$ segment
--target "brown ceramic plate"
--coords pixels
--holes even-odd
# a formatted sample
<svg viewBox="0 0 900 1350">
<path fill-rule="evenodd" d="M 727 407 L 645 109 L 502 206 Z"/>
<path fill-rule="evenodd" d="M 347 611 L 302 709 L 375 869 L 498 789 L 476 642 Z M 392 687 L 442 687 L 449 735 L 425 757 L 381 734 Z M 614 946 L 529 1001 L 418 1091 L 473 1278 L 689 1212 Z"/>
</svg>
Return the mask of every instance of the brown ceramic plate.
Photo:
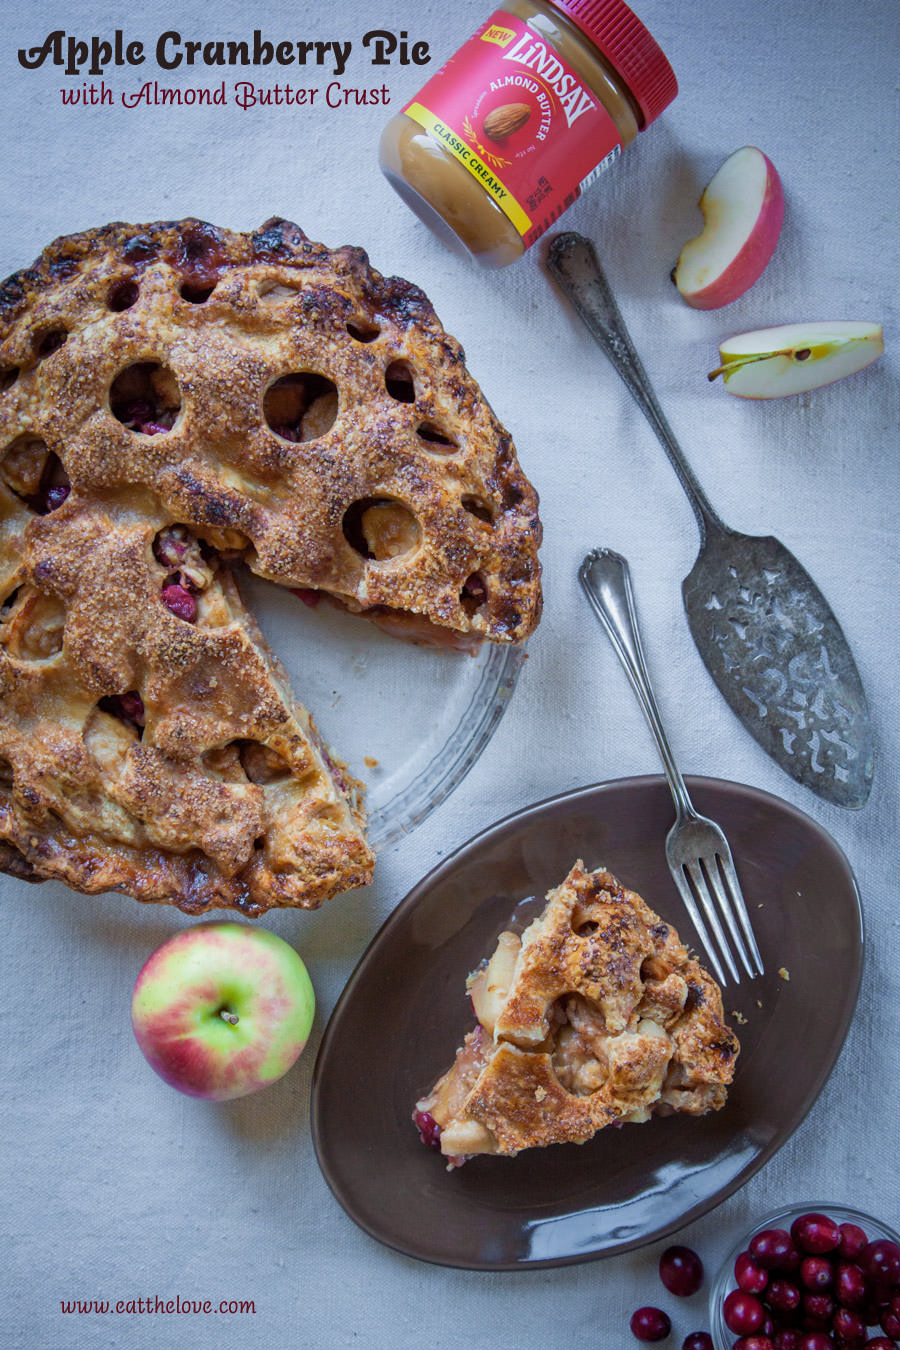
<svg viewBox="0 0 900 1350">
<path fill-rule="evenodd" d="M 355 1222 L 381 1242 L 409 1256 L 458 1268 L 503 1270 L 568 1264 L 618 1252 L 658 1239 L 712 1208 L 746 1181 L 790 1137 L 815 1101 L 840 1051 L 855 1006 L 862 965 L 862 916 L 854 876 L 840 848 L 823 828 L 784 801 L 747 786 L 700 777 L 687 780 L 697 809 L 721 823 L 730 841 L 766 968 L 766 976 L 725 989 L 725 1007 L 747 1020 L 736 1027 L 743 1047 L 725 1109 L 700 1119 L 673 1117 L 603 1131 L 586 1144 L 557 1146 L 504 1159 L 479 1157 L 448 1173 L 439 1154 L 423 1146 L 410 1120 L 414 1102 L 451 1063 L 460 1037 L 474 1022 L 465 990 L 465 976 L 484 957 L 517 904 L 558 884 L 578 856 L 593 867 L 605 864 L 692 941 L 692 930 L 666 866 L 663 841 L 674 815 L 663 778 L 646 777 L 600 784 L 545 801 L 494 825 L 444 861 L 411 892 L 381 928 L 352 976 L 328 1024 L 316 1064 L 312 1111 L 313 1136 L 320 1166 L 336 1198 Z"/>
</svg>

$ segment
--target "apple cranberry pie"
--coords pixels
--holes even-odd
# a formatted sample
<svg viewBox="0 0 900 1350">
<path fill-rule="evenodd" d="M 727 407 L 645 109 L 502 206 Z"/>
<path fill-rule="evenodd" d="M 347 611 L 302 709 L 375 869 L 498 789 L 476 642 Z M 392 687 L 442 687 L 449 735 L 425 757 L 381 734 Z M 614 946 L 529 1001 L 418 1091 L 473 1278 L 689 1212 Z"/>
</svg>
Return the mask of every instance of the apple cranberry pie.
<svg viewBox="0 0 900 1350">
<path fill-rule="evenodd" d="M 646 1121 L 653 1114 L 701 1114 L 722 1108 L 740 1045 L 723 1018 L 721 991 L 713 979 L 687 952 L 674 929 L 604 869 L 587 873 L 579 860 L 561 886 L 550 892 L 543 913 L 521 934 L 502 932 L 494 955 L 469 978 L 468 986 L 479 1025 L 466 1036 L 452 1067 L 417 1104 L 413 1119 L 424 1141 L 442 1151 L 453 1167 L 475 1154 L 513 1155 L 524 1149 L 565 1142 L 582 1143 L 606 1125 Z"/>
<path fill-rule="evenodd" d="M 316 906 L 329 896 L 370 880 L 373 860 L 364 839 L 360 786 L 326 749 L 241 601 L 230 568 L 235 561 L 311 600 L 321 595 L 406 637 L 458 645 L 523 639 L 540 613 L 537 500 L 500 426 L 423 293 L 403 280 L 381 278 L 358 248 L 329 251 L 283 220 L 244 236 L 191 220 L 142 226 L 114 225 L 61 239 L 0 288 L 0 868 L 27 879 L 59 878 L 81 891 L 117 889 L 193 911 L 232 905 L 254 915 L 273 905 Z"/>
</svg>

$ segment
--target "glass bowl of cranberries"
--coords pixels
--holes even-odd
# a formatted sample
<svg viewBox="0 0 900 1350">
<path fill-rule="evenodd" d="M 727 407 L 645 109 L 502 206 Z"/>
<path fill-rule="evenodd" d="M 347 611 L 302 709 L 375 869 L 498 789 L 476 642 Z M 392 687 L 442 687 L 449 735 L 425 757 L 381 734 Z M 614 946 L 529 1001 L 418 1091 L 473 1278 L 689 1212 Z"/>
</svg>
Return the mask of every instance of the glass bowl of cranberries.
<svg viewBox="0 0 900 1350">
<path fill-rule="evenodd" d="M 894 1350 L 900 1346 L 900 1235 L 875 1218 L 836 1204 L 812 1203 L 781 1209 L 758 1222 L 727 1257 L 710 1290 L 710 1323 L 715 1350 Z"/>
</svg>

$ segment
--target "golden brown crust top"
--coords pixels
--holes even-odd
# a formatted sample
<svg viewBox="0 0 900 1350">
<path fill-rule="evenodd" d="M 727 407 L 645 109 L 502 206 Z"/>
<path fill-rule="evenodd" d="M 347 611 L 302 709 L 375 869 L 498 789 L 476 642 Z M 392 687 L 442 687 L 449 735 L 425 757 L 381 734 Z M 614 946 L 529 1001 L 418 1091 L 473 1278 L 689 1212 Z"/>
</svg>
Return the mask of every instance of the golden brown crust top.
<svg viewBox="0 0 900 1350">
<path fill-rule="evenodd" d="M 190 914 L 225 905 L 255 916 L 273 905 L 316 906 L 333 894 L 370 881 L 373 859 L 364 839 L 355 781 L 329 760 L 304 709 L 293 703 L 284 675 L 242 604 L 229 570 L 195 548 L 195 616 L 190 622 L 171 610 L 161 597 L 169 569 L 159 557 L 170 522 L 149 493 L 108 494 L 85 506 L 76 489 L 55 512 L 32 518 L 14 493 L 0 487 L 0 513 L 21 528 L 17 549 L 10 529 L 0 563 L 6 601 L 0 640 L 0 836 L 5 842 L 0 867 L 26 879 L 57 878 L 82 891 L 124 890 L 143 900 L 174 902 Z"/>
<path fill-rule="evenodd" d="M 288 586 L 325 589 L 356 611 L 409 611 L 442 628 L 502 641 L 523 639 L 534 627 L 540 614 L 537 497 L 518 465 L 512 443 L 467 371 L 461 345 L 445 333 L 424 293 L 404 280 L 378 275 L 360 248 L 326 249 L 289 222 L 273 220 L 246 236 L 189 220 L 138 226 L 115 224 L 56 240 L 35 263 L 0 286 L 0 448 L 26 433 L 39 438 L 58 456 L 71 483 L 87 492 L 142 486 L 153 490 L 172 520 L 238 534 L 252 570 Z M 372 504 L 393 502 L 412 522 L 405 550 L 372 548 L 359 519 Z M 149 401 L 150 417 L 130 414 Z"/>
<path fill-rule="evenodd" d="M 488 1152 L 513 1155 L 523 1149 L 563 1142 L 583 1142 L 608 1124 L 675 1112 L 698 1115 L 722 1107 L 740 1045 L 724 1020 L 721 992 L 713 979 L 686 951 L 673 928 L 661 920 L 635 892 L 624 889 L 606 869 L 587 873 L 579 860 L 563 883 L 549 894 L 544 912 L 525 932 L 493 1033 L 467 1038 L 466 1091 L 460 1101 L 458 1062 L 417 1107 L 434 1113 L 445 1153 Z M 478 1045 L 478 1062 L 472 1066 L 472 1047 Z"/>
</svg>

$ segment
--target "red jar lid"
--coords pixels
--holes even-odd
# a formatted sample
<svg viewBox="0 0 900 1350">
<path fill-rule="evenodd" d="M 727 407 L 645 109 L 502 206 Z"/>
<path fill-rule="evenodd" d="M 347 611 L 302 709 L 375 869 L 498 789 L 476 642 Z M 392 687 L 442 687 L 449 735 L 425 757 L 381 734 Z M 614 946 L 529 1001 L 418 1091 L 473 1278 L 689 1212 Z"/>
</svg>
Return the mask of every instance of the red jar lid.
<svg viewBox="0 0 900 1350">
<path fill-rule="evenodd" d="M 574 23 L 602 53 L 621 75 L 642 113 L 644 126 L 649 125 L 676 96 L 678 89 L 676 77 L 664 53 L 647 29 L 622 0 L 549 0 L 550 4 Z"/>
</svg>

